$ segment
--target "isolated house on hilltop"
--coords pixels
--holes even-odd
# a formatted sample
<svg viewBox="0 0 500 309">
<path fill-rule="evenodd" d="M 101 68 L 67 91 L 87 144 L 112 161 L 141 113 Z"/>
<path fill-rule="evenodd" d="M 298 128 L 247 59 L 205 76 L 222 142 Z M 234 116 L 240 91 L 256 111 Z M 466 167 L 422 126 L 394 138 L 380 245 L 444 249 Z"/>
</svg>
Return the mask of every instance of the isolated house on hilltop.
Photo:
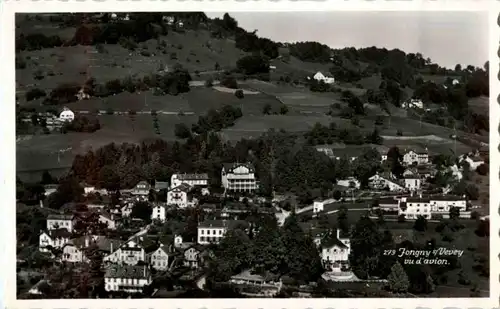
<svg viewBox="0 0 500 309">
<path fill-rule="evenodd" d="M 72 112 L 69 108 L 65 107 L 64 107 L 62 112 L 61 112 L 59 116 L 59 120 L 65 122 L 70 122 L 74 120 L 75 116 L 74 112 Z"/>
<path fill-rule="evenodd" d="M 335 81 L 336 80 L 332 77 L 328 77 L 323 74 L 324 73 L 318 72 L 313 76 L 313 79 L 319 82 L 320 81 L 321 81 L 327 84 L 333 84 Z"/>
</svg>

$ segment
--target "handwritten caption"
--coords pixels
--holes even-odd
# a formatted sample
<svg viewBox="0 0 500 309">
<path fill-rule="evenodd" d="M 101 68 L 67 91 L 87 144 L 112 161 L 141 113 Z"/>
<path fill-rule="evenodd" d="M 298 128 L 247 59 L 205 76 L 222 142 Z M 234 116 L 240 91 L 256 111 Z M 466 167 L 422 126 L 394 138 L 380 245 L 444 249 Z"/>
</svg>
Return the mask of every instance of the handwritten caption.
<svg viewBox="0 0 500 309">
<path fill-rule="evenodd" d="M 447 257 L 455 256 L 460 257 L 464 254 L 464 250 L 442 248 L 443 247 L 430 250 L 416 250 L 404 248 L 400 248 L 397 250 L 392 249 L 390 250 L 384 250 L 384 255 L 389 256 L 396 256 L 403 259 L 403 264 L 412 264 L 419 265 L 417 264 L 428 265 L 448 265 L 449 263 Z"/>
</svg>

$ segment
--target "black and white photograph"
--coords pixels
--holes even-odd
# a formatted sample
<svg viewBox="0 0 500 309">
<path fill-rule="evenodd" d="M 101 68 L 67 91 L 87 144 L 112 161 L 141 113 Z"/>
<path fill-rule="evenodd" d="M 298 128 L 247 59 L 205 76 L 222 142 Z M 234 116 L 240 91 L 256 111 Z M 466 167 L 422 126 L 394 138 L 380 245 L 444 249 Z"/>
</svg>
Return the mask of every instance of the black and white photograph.
<svg viewBox="0 0 500 309">
<path fill-rule="evenodd" d="M 124 12 L 117 6 L 114 11 L 97 12 L 15 13 L 15 191 L 16 274 L 15 287 L 17 300 L 44 299 L 327 298 L 490 298 L 490 201 L 495 216 L 499 202 L 490 200 L 490 123 L 489 16 L 487 11 L 440 11 L 208 12 L 180 11 Z"/>
</svg>

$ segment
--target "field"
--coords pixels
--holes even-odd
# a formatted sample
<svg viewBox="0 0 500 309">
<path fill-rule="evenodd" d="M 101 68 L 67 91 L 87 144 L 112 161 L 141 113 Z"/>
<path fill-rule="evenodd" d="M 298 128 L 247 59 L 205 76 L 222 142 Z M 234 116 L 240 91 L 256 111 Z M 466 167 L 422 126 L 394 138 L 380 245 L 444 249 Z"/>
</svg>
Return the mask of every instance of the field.
<svg viewBox="0 0 500 309">
<path fill-rule="evenodd" d="M 122 93 L 106 98 L 97 98 L 66 104 L 71 110 L 83 113 L 101 112 L 99 119 L 102 129 L 92 134 L 79 133 L 36 135 L 17 143 L 18 158 L 16 164 L 19 171 L 41 170 L 70 166 L 73 157 L 91 147 L 96 148 L 111 142 L 139 142 L 145 138 L 156 137 L 173 140 L 175 123 L 185 122 L 189 126 L 210 109 L 217 109 L 225 105 L 238 106 L 244 114 L 234 125 L 219 132 L 227 140 L 235 141 L 244 138 L 254 138 L 271 128 L 303 133 L 317 123 L 328 125 L 333 122 L 342 128 L 353 128 L 352 120 L 326 115 L 333 103 L 345 107 L 339 92 L 316 93 L 303 86 L 295 86 L 278 81 L 281 76 L 288 76 L 293 80 L 301 80 L 319 71 L 327 74 L 331 64 L 305 62 L 293 57 L 286 63 L 278 59 L 272 60 L 271 82 L 252 80 L 239 81 L 240 88 L 244 90 L 244 99 L 238 99 L 232 90 L 217 85 L 210 88 L 204 87 L 204 81 L 217 75 L 223 70 L 234 70 L 236 61 L 247 53 L 237 49 L 233 40 L 213 38 L 207 29 L 171 31 L 157 39 L 140 43 L 134 52 L 117 45 L 103 44 L 101 48 L 86 46 L 71 46 L 19 52 L 16 56 L 25 62 L 26 68 L 16 70 L 16 89 L 21 107 L 34 107 L 38 110 L 58 109 L 63 106 L 41 106 L 42 99 L 25 103 L 24 92 L 36 87 L 48 92 L 61 83 L 70 82 L 84 83 L 87 78 L 94 77 L 99 82 L 130 76 L 142 76 L 166 69 L 170 70 L 178 63 L 190 72 L 193 79 L 190 92 L 176 95 L 154 96 L 151 90 L 139 93 Z M 408 117 L 405 110 L 390 106 L 392 117 L 377 106 L 365 104 L 366 116 L 361 117 L 357 128 L 366 134 L 377 128 L 384 139 L 383 147 L 391 147 L 428 149 L 432 152 L 468 152 L 472 147 L 450 139 L 453 130 L 422 122 Z M 26 20 L 22 15 L 17 25 L 16 35 L 42 32 L 48 35 L 58 35 L 65 40 L 71 40 L 76 28 L 61 28 L 45 20 Z M 381 81 L 379 74 L 362 79 L 355 84 L 335 83 L 336 87 L 342 90 L 350 90 L 361 96 L 367 89 L 377 89 Z M 483 111 L 488 101 L 484 98 L 470 101 L 472 107 Z M 160 135 L 155 133 L 151 113 L 154 109 L 158 112 Z M 358 153 L 359 149 L 349 146 L 338 151 Z M 263 108 L 270 104 L 273 115 L 263 115 Z M 285 116 L 277 114 L 284 104 L 289 108 Z M 375 119 L 382 115 L 383 125 L 375 125 Z M 114 115 L 104 114 L 109 109 L 115 111 Z M 128 115 L 127 111 L 136 111 L 136 116 Z M 220 64 L 220 70 L 215 70 L 215 63 Z M 470 134 L 473 140 L 481 138 Z M 425 78 L 441 78 L 429 75 Z M 396 136 L 399 130 L 404 136 Z M 481 137 L 483 142 L 488 137 Z"/>
</svg>

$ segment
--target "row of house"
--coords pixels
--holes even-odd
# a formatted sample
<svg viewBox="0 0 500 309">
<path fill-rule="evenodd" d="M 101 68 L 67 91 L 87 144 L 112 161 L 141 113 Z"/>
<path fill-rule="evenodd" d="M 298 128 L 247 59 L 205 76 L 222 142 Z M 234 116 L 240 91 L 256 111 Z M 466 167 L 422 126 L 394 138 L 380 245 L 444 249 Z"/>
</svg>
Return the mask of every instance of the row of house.
<svg viewBox="0 0 500 309">
<path fill-rule="evenodd" d="M 461 213 L 467 213 L 467 200 L 464 196 L 444 195 L 426 196 L 418 195 L 420 196 L 399 197 L 379 200 L 379 206 L 383 211 L 396 212 L 400 215 L 404 215 L 406 219 L 417 219 L 420 215 L 427 219 L 431 219 L 433 215 L 445 215 L 449 214 L 451 208 L 455 207 L 459 209 Z"/>
<path fill-rule="evenodd" d="M 428 153 L 427 149 L 422 151 L 413 150 L 409 150 L 404 153 L 402 157 L 402 162 L 407 165 L 427 165 L 430 161 L 429 153 Z M 316 150 L 323 153 L 332 159 L 339 160 L 343 157 L 341 155 L 335 154 L 335 149 L 331 147 L 325 146 L 317 146 Z M 381 156 L 381 162 L 385 162 L 387 159 L 387 153 L 379 151 Z M 354 161 L 359 157 L 355 155 L 352 155 L 348 157 L 351 161 Z"/>
</svg>

